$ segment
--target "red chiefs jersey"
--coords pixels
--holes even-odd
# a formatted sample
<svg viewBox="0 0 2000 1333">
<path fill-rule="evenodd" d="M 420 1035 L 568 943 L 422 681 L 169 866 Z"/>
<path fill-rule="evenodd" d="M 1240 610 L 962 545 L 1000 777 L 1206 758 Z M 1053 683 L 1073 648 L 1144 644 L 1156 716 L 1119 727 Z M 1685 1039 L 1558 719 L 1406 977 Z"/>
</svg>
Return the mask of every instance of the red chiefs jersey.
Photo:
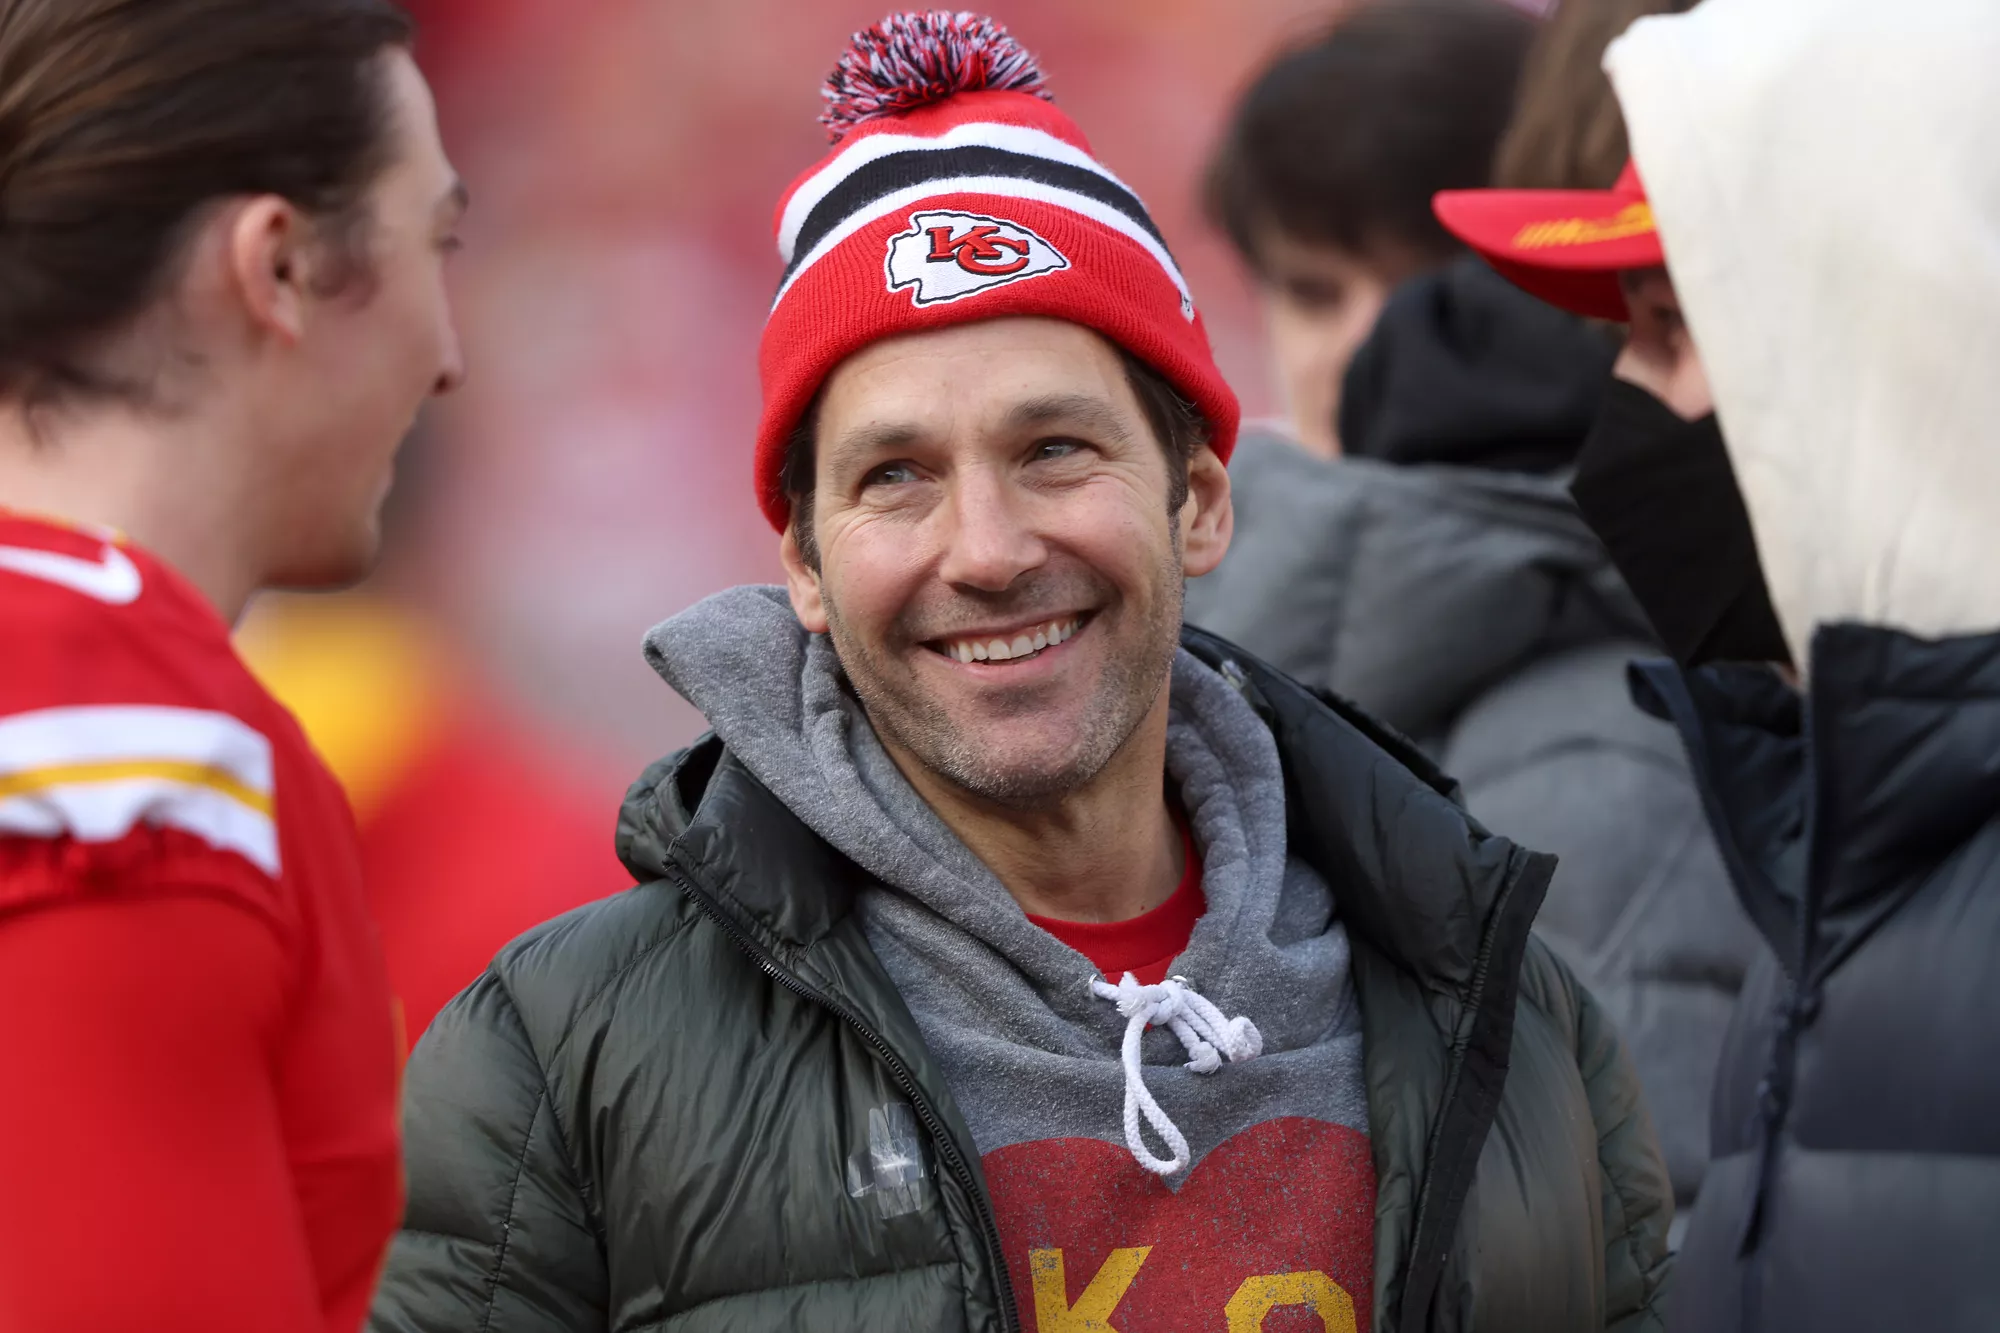
<svg viewBox="0 0 2000 1333">
<path fill-rule="evenodd" d="M 275 1128 L 274 1185 L 240 1198 L 192 1197 L 172 1207 L 195 1230 L 205 1216 L 224 1217 L 297 1238 L 299 1305 L 317 1304 L 320 1328 L 347 1333 L 359 1328 L 401 1206 L 397 1089 L 401 1040 L 376 937 L 367 914 L 352 817 L 341 792 L 287 714 L 238 661 L 224 621 L 190 584 L 146 552 L 104 535 L 0 512 L 0 936 L 61 915 L 115 924 L 102 911 L 182 896 L 237 906 L 258 929 L 240 931 L 272 962 L 271 1014 L 249 1066 L 269 1085 L 248 1094 Z M 84 1025 L 51 1048 L 38 1025 L 72 1021 L 72 1014 L 14 1014 L 13 1046 L 103 1061 L 103 1036 Z M 121 1260 L 81 1235 L 51 1253 L 77 1256 L 78 1272 L 49 1274 L 49 1283 L 120 1282 Z M 155 1306 L 135 1328 L 238 1327 L 220 1314 Z M 0 1187 L 0 1245 L 36 1219 L 6 1218 L 9 1190 Z M 26 1294 L 0 1289 L 0 1326 L 10 1308 L 41 1310 Z M 79 1158 L 52 1151 L 48 1170 L 76 1173 Z M 157 948 L 200 952 L 199 938 L 158 941 Z M 97 965 L 90 950 L 75 966 Z"/>
</svg>

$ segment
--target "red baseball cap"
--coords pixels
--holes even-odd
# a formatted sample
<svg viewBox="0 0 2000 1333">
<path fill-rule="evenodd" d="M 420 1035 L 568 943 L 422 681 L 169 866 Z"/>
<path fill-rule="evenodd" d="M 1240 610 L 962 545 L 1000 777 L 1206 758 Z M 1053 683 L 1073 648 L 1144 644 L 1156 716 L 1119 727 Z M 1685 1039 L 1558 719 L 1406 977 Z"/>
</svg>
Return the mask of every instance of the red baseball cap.
<svg viewBox="0 0 2000 1333">
<path fill-rule="evenodd" d="M 1444 227 L 1516 285 L 1547 302 L 1585 316 L 1622 322 L 1630 318 L 1618 279 L 1620 271 L 1661 267 L 1665 262 L 1652 211 L 1634 164 L 1629 162 L 1610 190 L 1463 190 L 1439 192 L 1433 199 L 1434 212 Z"/>
</svg>

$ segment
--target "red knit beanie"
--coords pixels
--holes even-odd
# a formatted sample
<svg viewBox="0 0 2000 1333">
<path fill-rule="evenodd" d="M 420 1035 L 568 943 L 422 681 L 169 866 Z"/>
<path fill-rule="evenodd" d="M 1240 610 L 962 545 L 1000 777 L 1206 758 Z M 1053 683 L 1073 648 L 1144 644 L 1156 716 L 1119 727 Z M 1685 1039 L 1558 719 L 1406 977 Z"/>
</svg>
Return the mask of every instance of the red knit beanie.
<svg viewBox="0 0 2000 1333">
<path fill-rule="evenodd" d="M 966 13 L 897 14 L 855 35 L 823 91 L 834 149 L 790 186 L 778 205 L 774 227 L 785 272 L 759 348 L 763 406 L 756 447 L 756 481 L 761 507 L 781 532 L 790 517 L 780 478 L 787 439 L 827 375 L 851 354 L 885 337 L 1003 316 L 1050 316 L 1092 328 L 1155 368 L 1199 408 L 1211 427 L 1211 446 L 1226 463 L 1237 435 L 1239 404 L 1216 366 L 1186 282 L 1139 198 L 1098 162 L 1077 127 L 1050 103 L 1033 58 L 992 20 Z"/>
</svg>

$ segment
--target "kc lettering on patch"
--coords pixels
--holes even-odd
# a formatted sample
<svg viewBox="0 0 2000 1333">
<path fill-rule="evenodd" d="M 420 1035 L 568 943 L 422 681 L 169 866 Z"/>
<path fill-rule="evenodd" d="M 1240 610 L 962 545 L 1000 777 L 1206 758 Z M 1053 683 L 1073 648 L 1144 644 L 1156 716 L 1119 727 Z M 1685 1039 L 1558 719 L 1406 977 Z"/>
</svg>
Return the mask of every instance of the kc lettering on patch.
<svg viewBox="0 0 2000 1333">
<path fill-rule="evenodd" d="M 1023 1320 L 1033 1333 L 1367 1333 L 1372 1317 L 1374 1177 L 1368 1139 L 1353 1129 L 1305 1118 L 1280 1118 L 1241 1132 L 1202 1158 L 1175 1189 L 1138 1169 L 1121 1145 L 1077 1138 L 1024 1142 L 990 1152 L 982 1158 Z"/>
<path fill-rule="evenodd" d="M 884 263 L 889 291 L 909 289 L 914 305 L 924 306 L 962 299 L 1010 283 L 1069 268 L 1069 261 L 1049 242 L 1024 226 L 1003 219 L 956 211 L 927 211 L 911 215 L 910 230 L 891 237 Z"/>
</svg>

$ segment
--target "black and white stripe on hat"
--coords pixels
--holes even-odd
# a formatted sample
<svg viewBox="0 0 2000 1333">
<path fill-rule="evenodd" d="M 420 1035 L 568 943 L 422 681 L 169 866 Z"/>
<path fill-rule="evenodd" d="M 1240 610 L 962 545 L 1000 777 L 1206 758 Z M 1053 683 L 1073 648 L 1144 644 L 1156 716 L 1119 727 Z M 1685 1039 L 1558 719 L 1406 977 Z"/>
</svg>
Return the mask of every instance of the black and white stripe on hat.
<svg viewBox="0 0 2000 1333">
<path fill-rule="evenodd" d="M 1193 304 L 1188 287 L 1161 234 L 1132 190 L 1083 151 L 1041 129 L 974 121 L 932 138 L 878 132 L 861 138 L 798 186 L 786 206 L 780 222 L 779 251 L 787 266 L 777 297 L 780 301 L 799 276 L 855 232 L 885 215 L 949 194 L 976 193 L 1018 197 L 1066 208 L 1128 237 L 1156 261 L 1181 293 L 1184 312 L 1191 315 Z"/>
</svg>

